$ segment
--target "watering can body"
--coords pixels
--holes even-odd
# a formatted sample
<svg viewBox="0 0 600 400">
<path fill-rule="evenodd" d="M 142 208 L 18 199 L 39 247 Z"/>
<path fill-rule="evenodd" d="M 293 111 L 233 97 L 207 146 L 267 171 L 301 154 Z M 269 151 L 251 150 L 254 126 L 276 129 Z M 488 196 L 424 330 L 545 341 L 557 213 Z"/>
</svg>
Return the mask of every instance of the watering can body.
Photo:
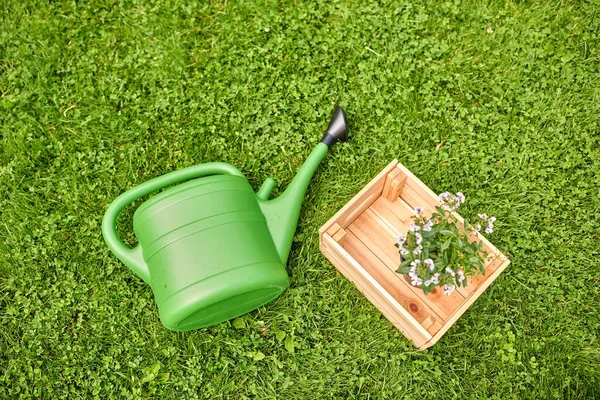
<svg viewBox="0 0 600 400">
<path fill-rule="evenodd" d="M 142 204 L 135 212 L 133 220 L 134 231 L 142 247 L 143 257 L 148 269 L 150 280 L 163 325 L 174 330 L 187 330 L 211 325 L 237 316 L 262 305 L 278 296 L 288 285 L 288 275 L 276 249 L 257 198 L 245 177 L 227 174 L 200 178 L 163 192 Z"/>
<path fill-rule="evenodd" d="M 123 193 L 108 207 L 102 223 L 103 236 L 111 251 L 152 288 L 163 324 L 169 329 L 182 331 L 206 327 L 244 314 L 276 298 L 288 286 L 289 280 L 285 267 L 305 191 L 315 170 L 327 152 L 329 144 L 324 139 L 311 153 L 283 194 L 272 200 L 268 199 L 275 182 L 269 178 L 256 193 L 241 172 L 231 165 L 223 163 L 210 163 L 193 166 L 155 178 Z M 169 188 L 154 196 L 138 207 L 133 216 L 133 228 L 139 244 L 131 249 L 122 243 L 116 232 L 117 217 L 125 207 L 140 198 L 169 186 Z"/>
</svg>

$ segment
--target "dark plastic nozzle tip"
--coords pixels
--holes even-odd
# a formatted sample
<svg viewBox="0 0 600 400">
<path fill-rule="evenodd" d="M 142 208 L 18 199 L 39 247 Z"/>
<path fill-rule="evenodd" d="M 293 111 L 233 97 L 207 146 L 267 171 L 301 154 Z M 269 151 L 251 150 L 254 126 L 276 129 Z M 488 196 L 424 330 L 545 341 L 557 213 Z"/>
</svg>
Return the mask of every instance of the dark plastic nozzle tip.
<svg viewBox="0 0 600 400">
<path fill-rule="evenodd" d="M 334 111 L 331 120 L 327 129 L 321 141 L 323 143 L 330 147 L 333 144 L 339 140 L 340 141 L 344 142 L 348 140 L 348 134 L 347 123 L 345 115 L 341 107 L 337 106 Z"/>
</svg>

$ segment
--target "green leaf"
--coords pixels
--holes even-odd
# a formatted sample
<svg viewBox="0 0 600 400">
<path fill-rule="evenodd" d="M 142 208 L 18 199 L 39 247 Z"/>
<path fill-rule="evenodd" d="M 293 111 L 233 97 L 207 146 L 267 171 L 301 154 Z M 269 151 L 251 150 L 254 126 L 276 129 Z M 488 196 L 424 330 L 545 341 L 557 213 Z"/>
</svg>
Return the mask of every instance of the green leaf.
<svg viewBox="0 0 600 400">
<path fill-rule="evenodd" d="M 450 239 L 448 239 L 440 245 L 440 251 L 444 251 L 449 248 L 452 242 L 452 240 Z"/>
<path fill-rule="evenodd" d="M 436 286 L 432 284 L 428 286 L 422 285 L 423 290 L 425 294 L 429 294 Z"/>
<path fill-rule="evenodd" d="M 244 329 L 246 326 L 245 320 L 242 318 L 236 318 L 233 322 L 233 327 L 236 329 Z"/>
<path fill-rule="evenodd" d="M 156 381 L 162 383 L 167 382 L 170 376 L 170 373 L 168 372 L 164 372 L 166 373 L 159 373 L 156 378 Z"/>
<path fill-rule="evenodd" d="M 458 255 L 457 251 L 455 247 L 451 247 L 450 250 L 450 259 L 451 263 L 456 264 L 458 260 Z"/>
<path fill-rule="evenodd" d="M 161 363 L 159 362 L 157 362 L 153 364 L 150 370 L 152 374 L 157 374 L 159 371 L 161 367 Z"/>
<path fill-rule="evenodd" d="M 402 266 L 402 263 L 396 271 L 396 273 L 401 274 L 408 274 L 410 271 L 410 265 L 406 265 Z"/>
<path fill-rule="evenodd" d="M 432 230 L 428 231 L 422 231 L 422 233 L 421 233 L 424 240 L 425 241 L 432 240 L 434 237 L 436 232 L 432 227 Z"/>
<path fill-rule="evenodd" d="M 260 351 L 256 351 L 253 355 L 253 360 L 258 361 L 263 360 L 265 357 L 264 353 L 263 353 Z"/>
<path fill-rule="evenodd" d="M 293 354 L 294 352 L 295 343 L 294 342 L 294 338 L 290 335 L 288 335 L 285 340 L 285 344 L 284 345 L 286 349 L 288 352 Z"/>
<path fill-rule="evenodd" d="M 284 341 L 283 340 L 286 336 L 286 332 L 275 328 L 274 331 L 275 331 L 276 339 L 280 342 Z"/>
</svg>

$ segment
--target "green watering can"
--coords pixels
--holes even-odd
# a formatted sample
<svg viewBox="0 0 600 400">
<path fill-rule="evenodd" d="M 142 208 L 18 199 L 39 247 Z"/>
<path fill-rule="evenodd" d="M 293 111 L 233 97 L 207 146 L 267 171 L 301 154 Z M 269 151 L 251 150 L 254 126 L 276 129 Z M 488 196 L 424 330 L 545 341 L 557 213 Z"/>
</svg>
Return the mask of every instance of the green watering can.
<svg viewBox="0 0 600 400">
<path fill-rule="evenodd" d="M 331 145 L 338 140 L 347 141 L 347 123 L 342 109 L 337 107 L 327 130 L 321 141 L 312 151 L 284 193 L 272 200 L 268 198 L 276 182 L 268 177 L 256 194 L 242 173 L 232 165 L 218 162 L 196 165 L 155 178 L 123 193 L 110 204 L 103 218 L 102 233 L 109 248 L 123 263 L 150 285 L 154 293 L 162 323 L 171 330 L 184 331 L 205 327 L 240 316 L 267 303 L 277 297 L 289 284 L 287 273 L 285 268 L 305 192 L 315 171 Z M 117 216 L 126 206 L 144 196 L 177 183 L 181 183 L 154 196 L 138 207 L 133 216 L 133 227 L 139 243 L 135 248 L 129 248 L 122 243 L 116 231 Z"/>
</svg>

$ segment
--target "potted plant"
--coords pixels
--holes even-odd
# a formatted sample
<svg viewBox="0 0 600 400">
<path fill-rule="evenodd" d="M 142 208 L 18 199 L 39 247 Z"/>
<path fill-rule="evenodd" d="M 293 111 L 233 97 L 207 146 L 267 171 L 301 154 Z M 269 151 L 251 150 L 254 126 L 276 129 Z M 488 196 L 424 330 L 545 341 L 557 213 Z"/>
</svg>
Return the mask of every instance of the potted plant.
<svg viewBox="0 0 600 400">
<path fill-rule="evenodd" d="M 440 204 L 429 217 L 424 214 L 425 207 L 420 206 L 416 207 L 414 216 L 406 235 L 400 234 L 395 245 L 399 249 L 401 262 L 396 272 L 400 274 L 407 274 L 412 285 L 420 287 L 426 295 L 436 287 L 443 287 L 445 295 L 449 295 L 458 287 L 467 286 L 467 278 L 485 274 L 485 264 L 489 257 L 488 253 L 483 250 L 481 241 L 472 238 L 483 229 L 481 224 L 485 224 L 484 232 L 488 234 L 493 232 L 495 217 L 489 217 L 485 214 L 478 214 L 479 223 L 471 224 L 465 219 L 461 224 L 455 213 L 465 201 L 465 196 L 460 192 L 453 194 L 449 192 L 444 192 L 439 196 Z"/>
</svg>

